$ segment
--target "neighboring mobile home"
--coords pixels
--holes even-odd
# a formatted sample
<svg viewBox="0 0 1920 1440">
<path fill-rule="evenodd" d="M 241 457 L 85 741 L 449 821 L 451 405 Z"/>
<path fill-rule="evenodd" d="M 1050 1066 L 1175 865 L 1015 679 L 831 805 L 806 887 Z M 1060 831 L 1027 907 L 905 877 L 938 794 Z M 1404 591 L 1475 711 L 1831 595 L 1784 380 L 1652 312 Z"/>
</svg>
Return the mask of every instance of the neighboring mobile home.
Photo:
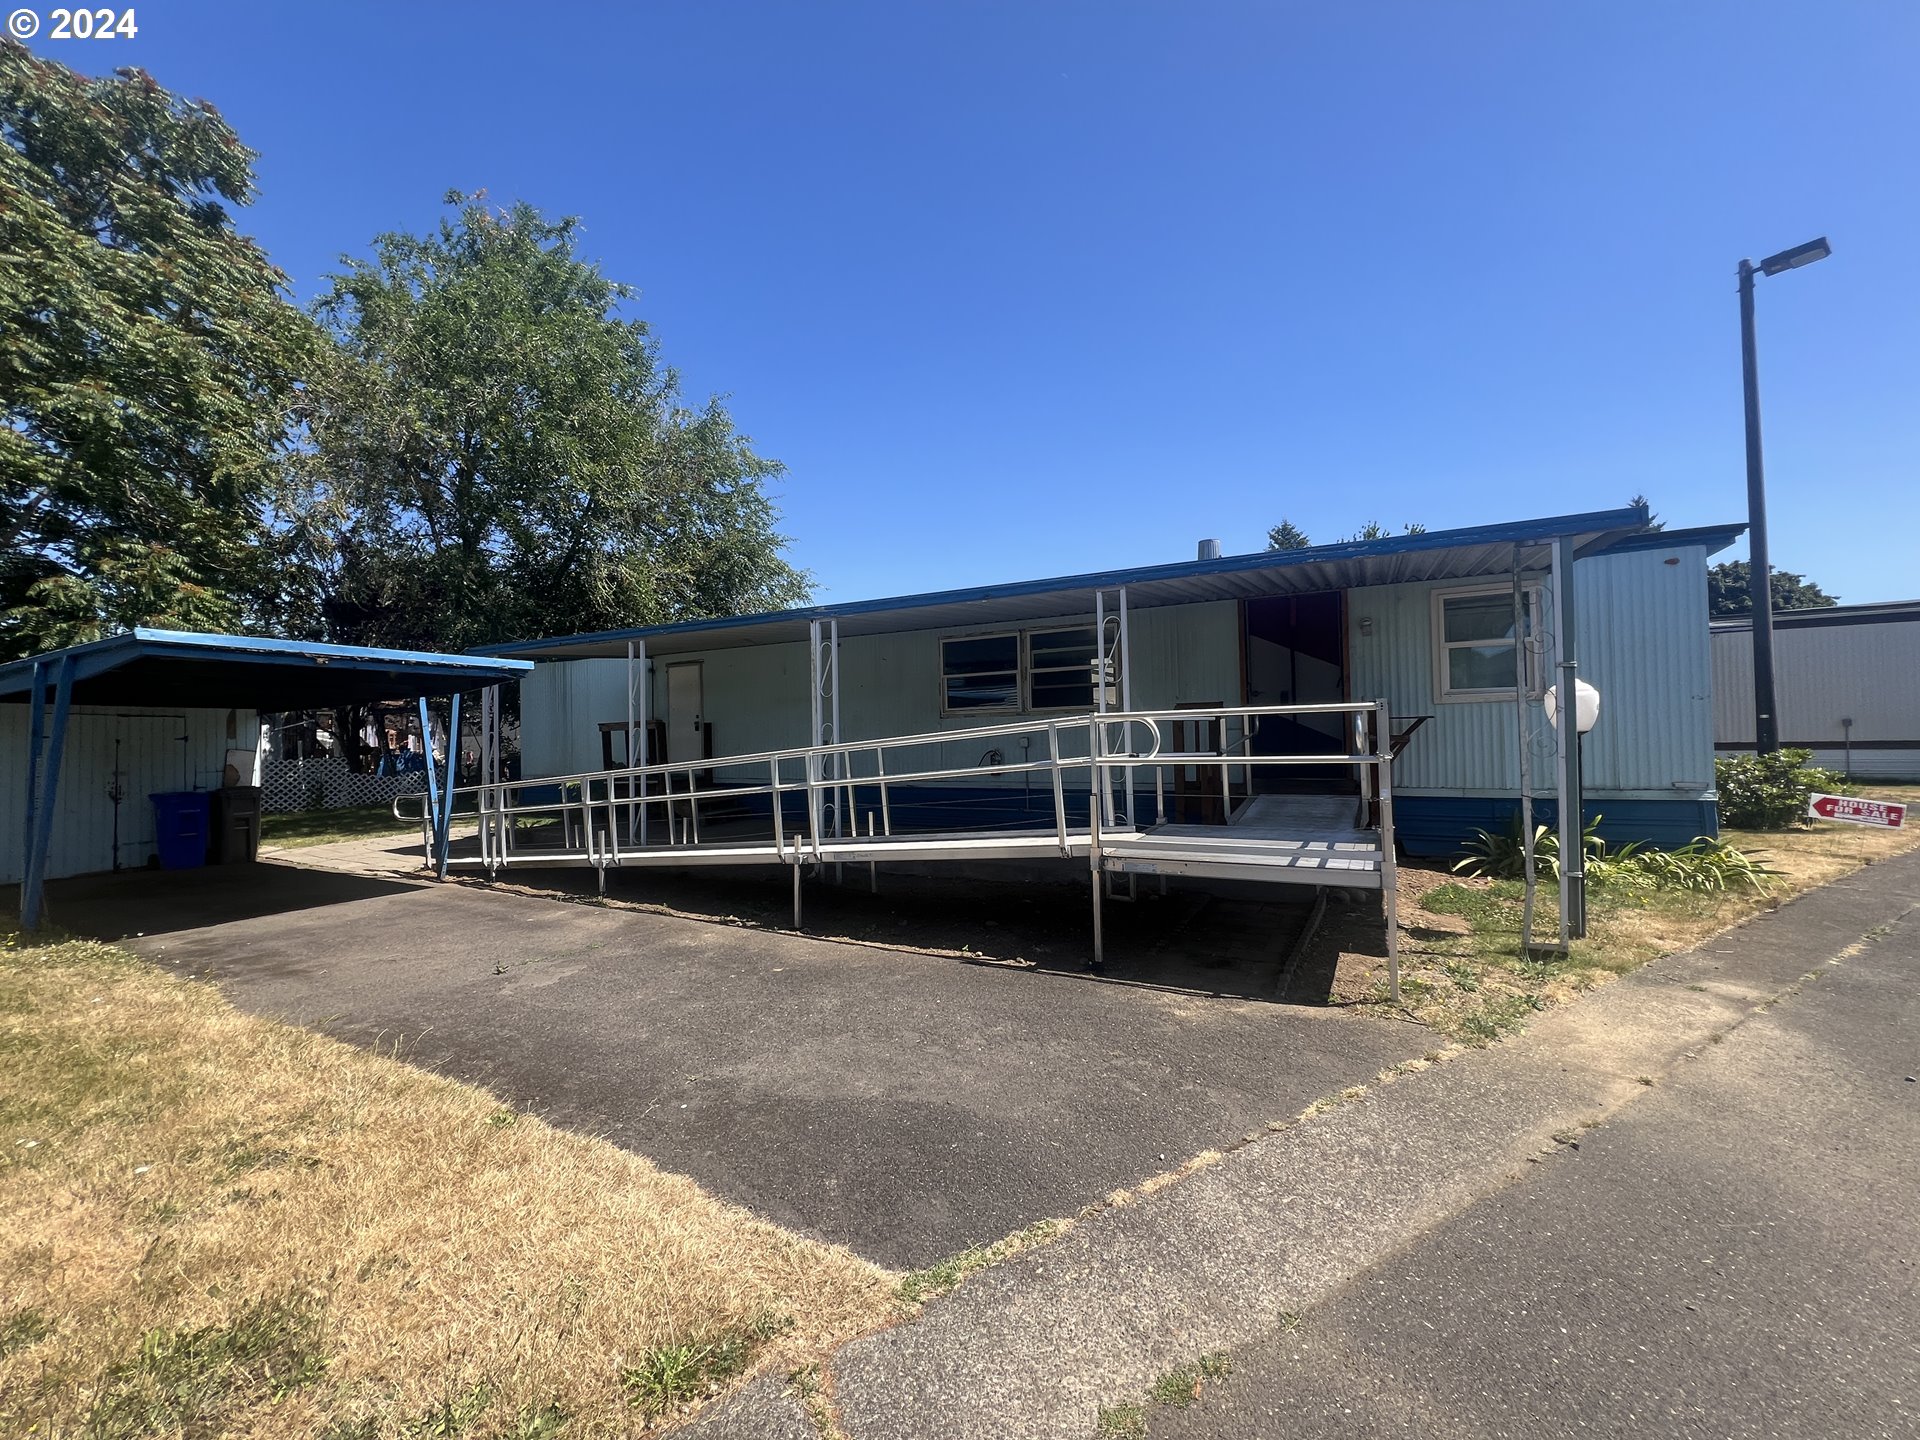
<svg viewBox="0 0 1920 1440">
<path fill-rule="evenodd" d="M 1479 828 L 1503 828 L 1517 809 L 1524 744 L 1537 794 L 1553 792 L 1554 742 L 1538 701 L 1557 671 L 1566 618 L 1555 614 L 1548 568 L 1554 552 L 1569 556 L 1578 676 L 1601 691 L 1601 719 L 1583 744 L 1585 812 L 1612 838 L 1676 844 L 1717 831 L 1705 566 L 1743 527 L 1655 531 L 1643 505 L 1625 509 L 903 597 L 509 644 L 489 651 L 538 662 L 520 686 L 522 774 L 530 780 L 636 763 L 712 759 L 708 785 L 763 782 L 766 770 L 727 766 L 728 757 L 860 739 L 937 733 L 1056 713 L 1386 700 L 1404 745 L 1392 768 L 1399 843 L 1412 854 L 1453 853 Z M 896 790 L 894 826 L 947 829 L 1014 825 L 1052 810 L 1030 775 L 995 773 L 1026 758 L 963 742 L 941 764 L 970 768 L 963 782 Z M 1338 717 L 1278 720 L 1243 741 L 1257 754 L 1342 752 Z M 1269 782 L 1284 794 L 1344 783 L 1332 768 Z M 1527 704 L 1515 704 L 1518 672 L 1526 674 Z"/>
<path fill-rule="evenodd" d="M 1920 600 L 1777 612 L 1774 616 L 1775 696 L 1781 745 L 1814 751 L 1814 762 L 1861 779 L 1920 780 Z M 1755 743 L 1751 617 L 1712 622 L 1716 746 L 1723 752 L 1751 751 Z"/>
</svg>

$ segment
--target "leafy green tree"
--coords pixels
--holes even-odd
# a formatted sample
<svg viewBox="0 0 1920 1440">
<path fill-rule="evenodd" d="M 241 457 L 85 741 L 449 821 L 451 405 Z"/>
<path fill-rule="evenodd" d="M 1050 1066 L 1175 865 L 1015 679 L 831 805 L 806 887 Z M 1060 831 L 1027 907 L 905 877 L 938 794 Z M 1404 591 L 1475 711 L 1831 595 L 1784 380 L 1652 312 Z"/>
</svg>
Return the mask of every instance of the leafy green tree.
<svg viewBox="0 0 1920 1440">
<path fill-rule="evenodd" d="M 349 260 L 315 310 L 337 349 L 311 382 L 305 416 L 310 447 L 291 464 L 271 542 L 288 578 L 276 600 L 283 625 L 349 642 L 459 649 L 500 640 L 776 608 L 808 598 L 808 578 L 786 563 L 767 484 L 783 467 L 755 453 L 718 400 L 688 407 L 644 322 L 618 313 L 631 292 L 576 255 L 576 220 L 549 220 L 526 204 L 500 211 L 455 192 L 445 198 L 454 211 L 432 235 L 388 234 L 376 239 L 371 260 Z"/>
<path fill-rule="evenodd" d="M 1377 521 L 1369 521 L 1354 534 L 1345 538 L 1342 543 L 1369 541 L 1390 538 L 1393 533 L 1389 528 Z M 1411 522 L 1405 527 L 1404 534 L 1411 535 L 1425 533 L 1428 528 L 1423 522 Z"/>
<path fill-rule="evenodd" d="M 0 659 L 29 652 L 59 637 L 87 637 L 147 622 L 226 627 L 241 621 L 239 600 L 259 575 L 254 540 L 295 386 L 313 351 L 313 325 L 283 296 L 284 278 L 253 242 L 236 231 L 228 210 L 253 199 L 253 156 L 210 104 L 175 97 L 137 69 L 91 80 L 0 38 L 0 491 Z"/>
<path fill-rule="evenodd" d="M 1711 566 L 1707 572 L 1710 618 L 1744 616 L 1752 613 L 1749 564 L 1745 561 L 1729 561 Z M 1770 574 L 1770 599 L 1774 611 L 1830 607 L 1838 604 L 1838 597 L 1830 595 L 1800 574 L 1776 569 Z"/>
<path fill-rule="evenodd" d="M 1284 516 L 1282 522 L 1269 530 L 1267 549 L 1271 551 L 1287 551 L 1311 548 L 1312 543 L 1308 536 Z"/>
</svg>

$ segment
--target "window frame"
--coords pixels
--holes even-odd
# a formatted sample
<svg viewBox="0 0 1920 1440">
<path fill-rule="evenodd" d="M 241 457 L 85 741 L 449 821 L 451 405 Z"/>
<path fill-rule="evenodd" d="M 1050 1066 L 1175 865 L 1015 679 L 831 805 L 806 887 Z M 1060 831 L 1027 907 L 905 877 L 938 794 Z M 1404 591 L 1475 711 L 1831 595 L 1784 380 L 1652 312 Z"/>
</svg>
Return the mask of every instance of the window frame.
<svg viewBox="0 0 1920 1440">
<path fill-rule="evenodd" d="M 1079 714 L 1098 710 L 1098 700 L 1092 682 L 1090 662 L 1100 655 L 1100 636 L 1093 616 L 1084 619 L 1002 629 L 959 632 L 937 635 L 938 692 L 939 714 L 942 719 L 984 716 Z M 948 643 L 1013 638 L 1018 646 L 1014 701 L 1009 705 L 950 707 L 945 652 Z M 1087 669 L 1089 697 L 1087 706 L 1035 706 L 1033 688 L 1035 669 L 1033 662 L 1033 637 L 1057 635 L 1077 631 L 1094 632 L 1094 652 Z M 1047 666 L 1039 673 L 1051 675 L 1066 674 L 1079 667 Z M 1116 673 L 1114 681 L 1117 687 L 1121 677 Z"/>
<path fill-rule="evenodd" d="M 1025 629 L 1021 632 L 1024 669 L 1021 688 L 1022 714 L 1065 714 L 1093 712 L 1098 710 L 1097 688 L 1092 677 L 1092 663 L 1100 657 L 1101 643 L 1097 625 L 1090 616 L 1085 623 L 1073 623 Z M 1055 636 L 1080 631 L 1093 632 L 1093 652 L 1081 666 L 1050 665 L 1037 672 L 1033 662 L 1033 641 L 1036 636 Z M 1041 706 L 1034 701 L 1034 684 L 1036 672 L 1054 676 L 1077 671 L 1086 678 L 1088 685 L 1088 698 L 1086 706 Z"/>
<path fill-rule="evenodd" d="M 942 718 L 984 715 L 994 716 L 1023 713 L 1024 685 L 1026 670 L 1024 632 L 1014 629 L 959 633 L 939 636 L 938 643 L 939 714 Z M 949 643 L 1009 639 L 1014 641 L 1014 663 L 1011 671 L 992 671 L 983 673 L 997 675 L 1010 672 L 1014 679 L 1014 692 L 1010 703 L 1004 704 L 967 706 L 956 708 L 949 706 L 949 673 L 946 668 L 945 651 Z"/>
<path fill-rule="evenodd" d="M 1431 592 L 1431 637 L 1434 702 L 1447 704 L 1511 701 L 1517 696 L 1515 685 L 1485 688 L 1453 687 L 1448 656 L 1453 649 L 1488 648 L 1495 644 L 1521 646 L 1526 658 L 1526 698 L 1538 701 L 1544 694 L 1542 655 L 1525 647 L 1527 640 L 1542 635 L 1542 584 L 1538 581 L 1524 581 L 1523 588 L 1528 633 L 1510 640 L 1446 640 L 1446 602 L 1498 595 L 1512 597 L 1512 583 L 1438 588 Z"/>
</svg>

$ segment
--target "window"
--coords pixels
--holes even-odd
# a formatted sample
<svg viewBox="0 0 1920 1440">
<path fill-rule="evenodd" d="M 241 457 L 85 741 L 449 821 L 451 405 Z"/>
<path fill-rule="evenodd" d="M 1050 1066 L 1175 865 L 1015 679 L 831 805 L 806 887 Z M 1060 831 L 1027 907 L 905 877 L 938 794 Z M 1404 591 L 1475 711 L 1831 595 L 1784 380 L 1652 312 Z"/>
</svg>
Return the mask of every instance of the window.
<svg viewBox="0 0 1920 1440">
<path fill-rule="evenodd" d="M 1028 670 L 1027 693 L 1029 710 L 1066 709 L 1085 711 L 1095 709 L 1092 666 L 1097 652 L 1095 630 L 1091 626 L 1059 630 L 1028 632 Z"/>
<path fill-rule="evenodd" d="M 1092 669 L 1098 650 L 1095 628 L 1088 624 L 1054 629 L 946 638 L 941 643 L 942 713 L 1088 711 L 1097 708 Z"/>
<path fill-rule="evenodd" d="M 1435 693 L 1440 701 L 1492 700 L 1513 697 L 1515 673 L 1514 607 L 1511 586 L 1434 592 Z M 1524 621 L 1529 642 L 1539 631 L 1539 587 L 1527 586 L 1524 592 Z M 1530 695 L 1539 692 L 1538 659 L 1529 645 L 1525 671 Z"/>
<path fill-rule="evenodd" d="M 1020 638 L 1019 633 L 942 639 L 943 712 L 958 713 L 1019 709 L 1020 698 Z"/>
</svg>

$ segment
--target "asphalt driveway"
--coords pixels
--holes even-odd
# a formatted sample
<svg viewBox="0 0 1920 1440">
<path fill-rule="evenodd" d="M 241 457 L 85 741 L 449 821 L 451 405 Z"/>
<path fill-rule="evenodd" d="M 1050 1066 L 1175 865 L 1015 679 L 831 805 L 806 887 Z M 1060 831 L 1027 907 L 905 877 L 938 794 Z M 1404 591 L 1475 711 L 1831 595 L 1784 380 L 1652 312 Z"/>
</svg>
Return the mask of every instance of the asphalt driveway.
<svg viewBox="0 0 1920 1440">
<path fill-rule="evenodd" d="M 1108 983 L 1051 970 L 1013 968 L 454 885 L 426 885 L 263 863 L 243 873 L 119 877 L 65 893 L 62 923 L 126 942 L 167 965 L 215 979 L 239 1007 L 401 1053 L 411 1061 L 484 1086 L 557 1124 L 608 1138 L 776 1221 L 897 1267 L 919 1266 L 1048 1216 L 1065 1215 L 1369 1077 L 1432 1043 L 1423 1029 L 1331 1011 Z"/>
</svg>

